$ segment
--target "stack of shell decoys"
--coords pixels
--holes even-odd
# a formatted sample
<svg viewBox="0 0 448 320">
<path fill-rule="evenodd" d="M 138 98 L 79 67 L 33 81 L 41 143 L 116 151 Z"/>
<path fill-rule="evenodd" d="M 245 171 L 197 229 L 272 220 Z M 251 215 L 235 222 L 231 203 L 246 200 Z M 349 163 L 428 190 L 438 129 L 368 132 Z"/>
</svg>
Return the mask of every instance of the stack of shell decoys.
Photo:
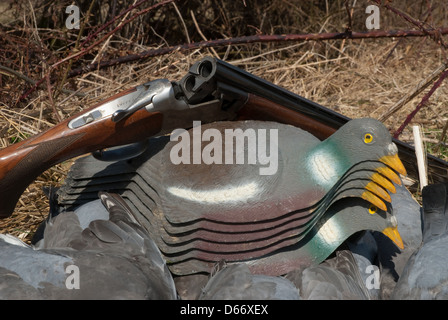
<svg viewBox="0 0 448 320">
<path fill-rule="evenodd" d="M 149 151 L 135 159 L 110 163 L 99 161 L 90 156 L 77 160 L 57 195 L 60 207 L 76 206 L 95 199 L 99 191 L 108 190 L 120 194 L 135 213 L 137 221 L 147 230 L 157 244 L 172 273 L 179 276 L 208 272 L 221 260 L 231 263 L 245 262 L 252 272 L 273 276 L 283 275 L 293 270 L 322 262 L 353 233 L 363 230 L 376 230 L 382 232 L 394 241 L 399 248 L 403 246 L 397 227 L 397 222 L 390 208 L 391 194 L 401 182 L 398 174 L 405 174 L 405 170 L 397 155 L 397 149 L 384 125 L 373 119 L 358 119 L 350 121 L 324 142 L 296 127 L 272 122 L 252 121 L 219 122 L 201 126 L 199 136 L 193 129 L 180 135 L 181 139 L 170 141 L 169 137 L 151 139 Z M 225 137 L 229 131 L 236 135 L 234 143 L 248 139 L 251 133 L 265 138 L 264 151 L 277 152 L 275 170 L 270 174 L 259 174 L 268 164 L 257 161 L 250 162 L 251 142 L 243 143 L 244 149 L 231 153 L 243 152 L 245 157 L 240 163 L 225 162 L 226 142 L 215 137 Z M 194 161 L 198 150 L 214 157 L 221 151 L 221 162 L 212 164 Z M 181 142 L 188 146 L 188 160 L 183 163 L 173 163 L 173 151 L 179 156 Z M 214 137 L 203 138 L 212 128 Z M 276 140 L 265 134 L 277 135 Z"/>
<path fill-rule="evenodd" d="M 382 124 L 372 119 L 351 120 L 327 140 L 321 141 L 304 131 L 292 126 L 259 121 L 221 122 L 201 126 L 201 138 L 211 128 L 216 139 L 230 129 L 240 137 L 250 137 L 250 132 L 278 134 L 278 139 L 267 139 L 263 150 L 278 151 L 273 174 L 261 175 L 260 168 L 269 166 L 267 161 L 248 163 L 250 143 L 243 144 L 246 157 L 242 163 L 212 164 L 194 163 L 194 150 L 207 150 L 212 158 L 225 148 L 225 141 L 205 139 L 195 146 L 193 129 L 180 133 L 185 145 L 192 146 L 189 163 L 174 164 L 172 150 L 180 151 L 180 141 L 167 136 L 150 139 L 150 147 L 144 154 L 129 160 L 105 162 L 88 155 L 75 161 L 62 187 L 49 192 L 51 214 L 39 230 L 31 246 L 9 236 L 0 236 L 0 299 L 115 299 L 119 298 L 156 299 L 417 299 L 446 298 L 448 271 L 445 254 L 447 229 L 448 187 L 444 183 L 424 188 L 422 209 L 402 183 L 399 174 L 406 174 L 389 134 Z M 82 290 L 68 290 L 66 268 L 73 265 L 80 269 Z"/>
</svg>

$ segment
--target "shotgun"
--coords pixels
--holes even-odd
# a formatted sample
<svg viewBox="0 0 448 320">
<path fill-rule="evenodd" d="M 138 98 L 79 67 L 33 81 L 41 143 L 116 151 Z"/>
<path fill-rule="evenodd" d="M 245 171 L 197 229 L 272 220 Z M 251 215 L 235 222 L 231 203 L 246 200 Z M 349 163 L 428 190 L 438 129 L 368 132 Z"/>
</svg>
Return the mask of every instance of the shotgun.
<svg viewBox="0 0 448 320">
<path fill-rule="evenodd" d="M 329 136 L 350 119 L 342 115 L 218 59 L 205 57 L 193 65 L 180 81 L 170 81 L 166 79 L 157 79 L 119 93 L 99 103 L 37 135 L 0 150 L 0 219 L 11 215 L 20 197 L 28 185 L 34 181 L 42 172 L 59 163 L 86 153 L 92 153 L 101 160 L 110 161 L 126 158 L 131 158 L 145 151 L 147 139 L 152 136 L 167 134 L 178 128 L 190 129 L 196 119 L 204 123 L 226 120 L 267 120 L 294 125 L 308 131 L 322 140 Z M 407 170 L 412 174 L 416 162 L 412 146 L 396 141 Z M 448 165 L 443 161 L 434 157 L 429 157 L 445 175 Z"/>
<path fill-rule="evenodd" d="M 220 100 L 211 100 L 190 104 L 185 100 L 178 84 L 165 79 L 157 79 L 119 93 L 58 124 L 44 132 L 0 150 L 0 219 L 11 215 L 20 197 L 28 185 L 34 181 L 44 171 L 57 164 L 83 154 L 93 152 L 95 156 L 103 160 L 110 161 L 135 156 L 145 150 L 145 141 L 152 136 L 166 134 L 177 128 L 190 128 L 195 120 L 200 120 L 205 122 L 232 119 L 235 113 L 230 109 L 222 110 Z M 118 150 L 103 151 L 101 150 L 122 145 Z"/>
</svg>

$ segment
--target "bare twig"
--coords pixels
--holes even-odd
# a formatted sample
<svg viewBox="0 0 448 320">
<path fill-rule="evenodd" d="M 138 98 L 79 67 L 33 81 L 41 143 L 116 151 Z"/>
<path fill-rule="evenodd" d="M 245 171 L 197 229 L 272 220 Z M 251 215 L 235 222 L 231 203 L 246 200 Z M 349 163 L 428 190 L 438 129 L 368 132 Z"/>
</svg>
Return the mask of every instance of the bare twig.
<svg viewBox="0 0 448 320">
<path fill-rule="evenodd" d="M 111 34 L 103 44 L 101 48 L 98 52 L 98 53 L 92 61 L 92 63 L 94 63 L 100 57 L 102 53 L 105 49 L 108 44 L 109 44 L 111 39 L 113 36 L 113 34 Z M 131 12 L 127 12 L 122 19 L 118 25 L 121 26 L 119 25 L 123 24 L 126 19 L 130 13 Z M 137 3 L 135 2 L 134 2 L 133 6 Z M 72 59 L 71 61 L 73 61 Z"/>
<path fill-rule="evenodd" d="M 345 7 L 347 12 L 348 20 L 348 24 L 346 30 L 346 32 L 351 34 L 353 30 L 352 29 L 352 18 L 354 10 L 354 8 L 356 4 L 356 0 L 354 0 L 352 5 L 351 10 L 349 7 L 348 0 L 345 0 Z M 340 51 L 339 56 L 340 58 L 343 52 L 346 40 L 347 39 L 343 39 L 341 43 L 339 51 Z"/>
<path fill-rule="evenodd" d="M 432 23 L 433 22 L 432 7 L 430 1 L 431 0 L 426 0 L 426 4 L 428 12 L 427 19 L 425 19 L 425 21 L 428 20 Z"/>
<path fill-rule="evenodd" d="M 141 5 L 145 2 L 150 1 L 148 0 L 142 0 L 132 5 L 108 22 L 103 25 L 94 32 L 86 37 L 86 39 L 81 43 L 81 47 L 82 47 L 86 46 L 88 42 L 89 42 L 101 32 L 104 30 L 113 23 L 132 10 L 135 9 Z M 176 1 L 178 0 L 173 0 Z"/>
<path fill-rule="evenodd" d="M 33 92 L 46 80 L 46 76 L 35 82 L 33 83 L 35 84 L 22 95 L 17 99 L 16 103 L 25 99 Z"/>
<path fill-rule="evenodd" d="M 405 127 L 409 124 L 420 109 L 427 103 L 429 99 L 436 90 L 441 84 L 443 81 L 448 75 L 448 70 L 445 70 L 440 76 L 438 80 L 434 83 L 430 90 L 425 95 L 417 106 L 414 111 L 409 114 L 406 119 L 400 127 L 394 134 L 394 138 L 398 138 L 399 136 L 402 132 Z"/>
<path fill-rule="evenodd" d="M 377 119 L 380 121 L 386 121 L 390 116 L 399 110 L 405 105 L 419 94 L 424 90 L 440 76 L 441 73 L 445 71 L 448 67 L 446 64 L 442 64 L 427 77 L 423 80 L 419 82 L 417 86 L 410 92 L 409 92 Z"/>
<path fill-rule="evenodd" d="M 0 73 L 3 73 L 13 75 L 33 85 L 37 82 L 36 81 L 28 77 L 17 71 L 5 66 L 1 65 L 0 66 Z M 75 95 L 80 97 L 84 97 L 85 93 L 80 92 L 66 89 L 62 89 L 62 92 L 69 94 Z"/>
<path fill-rule="evenodd" d="M 439 150 L 440 146 L 445 144 L 446 136 L 448 129 L 448 122 L 447 120 L 442 130 L 442 132 L 439 140 L 434 150 L 434 151 L 436 154 Z"/>
<path fill-rule="evenodd" d="M 208 40 L 202 32 L 198 24 L 195 16 L 193 10 L 190 10 L 190 14 L 192 18 L 194 24 L 197 30 L 201 37 L 204 41 L 208 41 Z M 220 58 L 216 51 L 215 52 L 214 48 L 210 48 L 210 50 L 214 55 L 216 58 Z"/>
<path fill-rule="evenodd" d="M 391 6 L 390 6 L 387 1 L 383 6 L 390 11 L 401 17 L 407 21 L 414 25 L 422 31 L 431 38 L 442 47 L 442 48 L 447 49 L 447 47 L 444 42 L 441 36 L 441 33 L 437 32 L 437 30 L 439 29 L 434 29 L 430 30 L 426 29 L 421 21 L 418 20 L 413 18 L 407 14 Z M 375 2 L 379 5 L 381 5 L 382 0 L 371 0 Z M 435 30 L 436 32 L 432 32 Z"/>
<path fill-rule="evenodd" d="M 349 4 L 349 0 L 345 0 L 345 8 L 347 12 L 348 22 L 346 29 L 347 34 L 348 33 L 351 33 L 353 29 L 352 28 L 352 19 L 353 11 L 356 1 L 356 0 L 354 2 L 351 9 L 350 10 Z"/>
<path fill-rule="evenodd" d="M 87 13 L 79 31 L 78 34 L 75 44 L 74 51 L 77 51 L 79 46 L 79 42 L 83 33 L 85 27 L 90 16 L 90 13 L 92 9 L 95 2 L 95 0 L 93 0 L 90 5 L 88 9 Z M 68 74 L 71 69 L 73 61 L 74 60 L 70 60 L 64 73 L 59 85 L 58 89 L 60 92 L 62 88 L 66 81 Z M 57 93 L 56 96 L 57 98 Z"/>
<path fill-rule="evenodd" d="M 122 28 L 127 24 L 131 22 L 139 16 L 147 13 L 150 11 L 173 2 L 177 0 L 167 0 L 160 2 L 142 10 L 134 15 L 130 18 L 109 32 L 99 40 L 98 40 L 88 47 L 57 62 L 50 67 L 54 68 L 58 66 L 66 61 L 82 56 L 88 53 L 92 49 L 107 39 L 110 35 L 115 33 Z"/>
<path fill-rule="evenodd" d="M 184 33 L 185 33 L 187 39 L 187 43 L 191 43 L 190 36 L 189 38 L 189 33 L 186 25 L 181 13 L 180 12 L 175 2 L 172 2 L 172 3 L 177 14 L 178 15 L 184 29 Z"/>
<path fill-rule="evenodd" d="M 46 77 L 45 76 L 46 80 L 47 87 L 48 97 L 50 101 L 51 106 L 53 110 L 53 112 L 58 122 L 61 122 L 62 120 L 61 116 L 60 116 L 53 99 L 53 94 L 50 79 L 49 72 Z"/>
</svg>

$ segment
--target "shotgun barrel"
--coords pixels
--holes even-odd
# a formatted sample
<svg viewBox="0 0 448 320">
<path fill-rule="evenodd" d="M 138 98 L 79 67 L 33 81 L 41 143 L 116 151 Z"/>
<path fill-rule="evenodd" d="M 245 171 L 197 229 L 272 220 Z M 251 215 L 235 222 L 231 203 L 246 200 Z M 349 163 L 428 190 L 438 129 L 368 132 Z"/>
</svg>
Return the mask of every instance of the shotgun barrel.
<svg viewBox="0 0 448 320">
<path fill-rule="evenodd" d="M 240 101 L 243 95 L 252 99 L 239 111 L 240 119 L 271 120 L 294 125 L 308 131 L 322 140 L 327 137 L 351 119 L 343 115 L 267 81 L 221 60 L 210 57 L 205 57 L 193 65 L 186 76 L 179 82 L 188 101 L 203 100 L 206 96 L 212 94 L 216 97 L 221 97 L 224 103 L 231 104 Z M 418 182 L 418 170 L 415 150 L 413 146 L 394 138 L 393 140 L 399 149 L 399 157 L 403 162 L 410 177 Z M 448 178 L 448 162 L 427 153 L 429 183 L 447 182 Z M 263 102 L 258 98 L 264 98 Z"/>
</svg>

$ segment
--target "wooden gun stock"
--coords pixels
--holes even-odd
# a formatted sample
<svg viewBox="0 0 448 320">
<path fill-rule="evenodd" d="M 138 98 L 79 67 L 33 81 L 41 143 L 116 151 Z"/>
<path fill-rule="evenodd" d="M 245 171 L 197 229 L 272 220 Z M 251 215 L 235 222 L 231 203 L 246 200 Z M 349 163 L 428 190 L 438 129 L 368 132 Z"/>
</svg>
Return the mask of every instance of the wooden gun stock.
<svg viewBox="0 0 448 320">
<path fill-rule="evenodd" d="M 101 149 L 115 146 L 128 144 L 143 140 L 160 132 L 163 122 L 163 114 L 159 112 L 149 112 L 144 108 L 137 111 L 124 120 L 117 122 L 113 122 L 110 115 L 74 129 L 69 128 L 68 124 L 74 117 L 66 120 L 40 134 L 0 150 L 0 219 L 10 216 L 14 210 L 18 200 L 28 185 L 32 182 L 44 171 L 57 164 L 74 157 Z M 112 97 L 75 116 L 78 117 L 105 103 L 130 93 L 133 88 Z"/>
</svg>

